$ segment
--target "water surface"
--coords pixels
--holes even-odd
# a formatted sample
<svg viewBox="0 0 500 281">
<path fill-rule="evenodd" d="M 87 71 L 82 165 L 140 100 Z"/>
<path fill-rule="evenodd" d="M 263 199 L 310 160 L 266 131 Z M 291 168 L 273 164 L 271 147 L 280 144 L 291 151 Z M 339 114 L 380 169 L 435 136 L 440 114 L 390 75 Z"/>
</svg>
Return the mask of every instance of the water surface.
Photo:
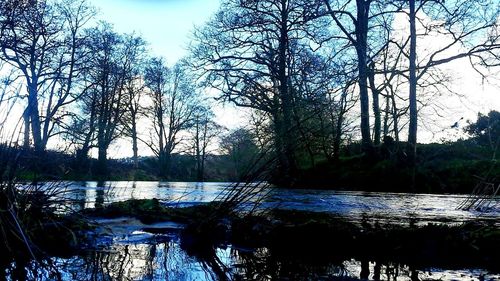
<svg viewBox="0 0 500 281">
<path fill-rule="evenodd" d="M 184 247 L 179 234 L 183 226 L 168 222 L 148 226 L 149 232 L 140 221 L 129 218 L 98 220 L 102 227 L 97 230 L 98 242 L 81 255 L 67 258 L 54 258 L 53 261 L 60 271 L 59 276 L 62 280 L 333 280 L 359 280 L 361 273 L 361 262 L 350 258 L 342 261 L 320 260 L 310 261 L 306 259 L 278 255 L 265 248 L 250 249 L 240 248 L 234 245 L 219 245 L 206 251 L 194 251 Z M 467 196 L 463 195 L 403 194 L 296 189 L 274 189 L 262 204 L 262 208 L 278 208 L 326 212 L 360 221 L 367 217 L 398 223 L 421 223 L 436 222 L 453 224 L 471 220 L 484 220 L 498 224 L 500 212 L 498 200 L 490 202 L 492 207 L 489 212 L 456 210 Z M 128 199 L 159 199 L 163 204 L 171 206 L 183 206 L 211 202 L 232 183 L 139 182 L 74 182 L 67 185 L 72 198 L 77 200 L 76 208 L 90 208 Z M 411 274 L 417 274 L 421 280 L 500 280 L 500 273 L 474 268 L 411 268 L 396 261 L 378 263 L 369 262 L 370 280 L 374 279 L 375 268 L 379 266 L 381 280 L 411 280 Z M 40 272 L 39 280 L 51 279 L 49 274 Z M 154 229 L 167 229 L 157 234 Z"/>
<path fill-rule="evenodd" d="M 373 217 L 396 222 L 408 222 L 413 221 L 423 223 L 436 221 L 453 223 L 479 219 L 500 222 L 500 197 L 490 202 L 490 208 L 488 212 L 458 210 L 457 207 L 466 199 L 468 195 L 454 195 L 420 194 L 373 192 L 343 191 L 304 189 L 280 189 L 273 189 L 262 205 L 263 208 L 280 208 L 322 212 L 326 212 L 356 219 L 360 219 L 365 216 Z M 82 208 L 92 208 L 96 206 L 129 199 L 146 199 L 157 198 L 165 204 L 176 206 L 182 206 L 213 201 L 219 194 L 232 185 L 232 183 L 204 183 L 182 182 L 76 182 L 69 184 L 68 188 L 73 191 L 73 195 Z"/>
</svg>

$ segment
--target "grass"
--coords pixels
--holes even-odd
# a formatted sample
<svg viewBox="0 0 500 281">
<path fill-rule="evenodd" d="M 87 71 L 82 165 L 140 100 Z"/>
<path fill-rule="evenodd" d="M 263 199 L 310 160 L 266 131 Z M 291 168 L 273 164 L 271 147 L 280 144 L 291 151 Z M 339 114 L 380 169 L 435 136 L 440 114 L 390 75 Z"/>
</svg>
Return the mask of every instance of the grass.
<svg viewBox="0 0 500 281">
<path fill-rule="evenodd" d="M 3 242 L 0 246 L 0 250 L 3 254 L 2 259 L 12 260 L 31 258 L 38 260 L 45 258 L 46 254 L 55 255 L 69 255 L 80 249 L 81 234 L 91 227 L 84 218 L 76 215 L 68 209 L 65 210 L 66 214 L 62 214 L 55 206 L 63 206 L 69 202 L 64 198 L 65 188 L 58 184 L 43 187 L 39 185 L 22 185 L 11 183 L 2 183 L 0 187 L 0 236 Z"/>
<path fill-rule="evenodd" d="M 418 149 L 418 158 L 415 170 L 408 164 L 403 150 L 394 147 L 389 149 L 382 146 L 377 149 L 377 153 L 369 158 L 360 154 L 356 154 L 357 150 L 353 147 L 346 149 L 349 153 L 340 158 L 339 162 L 330 162 L 326 161 L 320 162 L 314 167 L 309 169 L 302 169 L 297 182 L 297 187 L 374 191 L 407 192 L 434 193 L 460 193 L 469 194 L 482 176 L 491 168 L 491 175 L 500 175 L 500 159 L 498 154 L 496 161 L 492 161 L 492 150 L 476 144 L 471 140 L 443 144 L 419 144 Z M 412 188 L 413 173 L 415 172 L 415 184 Z M 400 143 L 398 147 L 404 147 L 404 143 Z"/>
</svg>

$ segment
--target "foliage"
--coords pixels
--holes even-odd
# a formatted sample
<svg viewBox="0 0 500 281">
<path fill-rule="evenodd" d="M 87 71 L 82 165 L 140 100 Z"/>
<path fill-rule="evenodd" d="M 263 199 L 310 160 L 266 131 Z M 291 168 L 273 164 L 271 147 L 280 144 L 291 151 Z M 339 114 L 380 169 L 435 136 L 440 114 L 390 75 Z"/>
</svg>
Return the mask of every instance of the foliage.
<svg viewBox="0 0 500 281">
<path fill-rule="evenodd" d="M 469 124 L 464 130 L 475 139 L 476 139 L 478 144 L 484 146 L 488 146 L 493 149 L 497 149 L 500 144 L 500 112 L 496 111 L 491 111 L 486 115 L 479 113 L 478 118 L 476 122 L 469 122 Z"/>
<path fill-rule="evenodd" d="M 231 162 L 231 169 L 233 170 L 233 174 L 232 178 L 237 181 L 241 180 L 251 172 L 252 167 L 258 156 L 259 150 L 256 144 L 253 136 L 251 132 L 243 128 L 239 128 L 231 131 L 222 138 L 220 146 L 223 154 L 229 158 Z"/>
<path fill-rule="evenodd" d="M 438 193 L 470 193 L 479 179 L 489 172 L 494 175 L 500 173 L 500 166 L 497 161 L 491 166 L 492 151 L 488 147 L 478 146 L 474 140 L 470 139 L 444 144 L 419 144 L 417 147 L 419 155 L 415 171 L 408 165 L 403 143 L 388 149 L 383 146 L 379 149 L 376 155 L 371 158 L 362 157 L 362 154 L 354 154 L 360 151 L 359 145 L 347 146 L 343 153 L 350 152 L 336 162 L 326 161 L 318 163 L 315 167 L 302 170 L 298 180 L 298 186 L 306 188 L 319 188 L 376 191 L 409 192 Z M 415 186 L 412 190 L 410 183 L 415 180 Z"/>
</svg>

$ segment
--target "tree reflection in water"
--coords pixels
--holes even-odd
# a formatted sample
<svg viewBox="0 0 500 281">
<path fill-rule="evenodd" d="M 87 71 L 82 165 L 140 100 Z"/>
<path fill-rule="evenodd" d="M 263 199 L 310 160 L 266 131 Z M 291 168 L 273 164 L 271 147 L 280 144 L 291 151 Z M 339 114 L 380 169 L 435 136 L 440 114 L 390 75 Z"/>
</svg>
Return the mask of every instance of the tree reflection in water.
<svg viewBox="0 0 500 281">
<path fill-rule="evenodd" d="M 347 276 L 347 272 L 343 265 L 321 264 L 309 263 L 303 260 L 289 259 L 276 256 L 266 248 L 260 248 L 254 251 L 229 247 L 210 247 L 202 250 L 198 249 L 183 249 L 178 241 L 172 240 L 167 242 L 136 244 L 115 244 L 109 247 L 89 252 L 85 255 L 67 260 L 60 259 L 56 262 L 60 265 L 62 280 L 93 280 L 97 281 L 118 280 L 280 280 L 284 279 L 295 280 L 306 280 L 338 276 Z"/>
<path fill-rule="evenodd" d="M 2 271 L 8 276 L 0 276 L 0 280 L 77 280 L 103 281 L 126 280 L 287 280 L 361 280 L 359 278 L 371 280 L 405 281 L 422 280 L 467 280 L 484 276 L 484 271 L 445 271 L 421 272 L 401 264 L 388 262 L 368 262 L 362 266 L 362 262 L 354 260 L 339 262 L 326 259 L 312 259 L 306 256 L 284 256 L 266 248 L 259 248 L 254 250 L 238 248 L 229 246 L 209 247 L 202 250 L 182 248 L 179 238 L 167 238 L 160 236 L 154 236 L 150 240 L 137 243 L 126 243 L 115 241 L 111 245 L 102 247 L 96 250 L 90 250 L 82 255 L 66 259 L 55 257 L 50 267 L 39 267 L 39 264 L 32 262 L 25 263 L 17 268 L 13 267 Z M 494 275 L 487 275 L 487 280 L 499 277 Z"/>
<path fill-rule="evenodd" d="M 70 261 L 63 262 L 64 279 L 71 280 L 93 280 L 97 281 L 114 280 L 204 280 L 204 273 L 203 268 L 197 266 L 196 261 L 185 254 L 180 248 L 177 243 L 171 241 L 155 244 L 117 244 L 113 245 L 108 249 L 103 249 L 90 252 L 86 255 L 78 258 L 74 258 Z"/>
</svg>

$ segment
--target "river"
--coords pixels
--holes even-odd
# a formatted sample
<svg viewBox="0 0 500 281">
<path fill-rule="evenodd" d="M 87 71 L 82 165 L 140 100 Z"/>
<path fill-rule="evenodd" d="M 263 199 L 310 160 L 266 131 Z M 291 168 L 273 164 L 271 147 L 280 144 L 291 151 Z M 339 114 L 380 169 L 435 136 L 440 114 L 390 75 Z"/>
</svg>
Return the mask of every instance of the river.
<svg viewBox="0 0 500 281">
<path fill-rule="evenodd" d="M 332 263 L 322 263 L 298 261 L 293 258 L 274 257 L 266 248 L 251 249 L 239 248 L 232 245 L 220 245 L 207 254 L 191 253 L 183 249 L 178 233 L 182 226 L 167 222 L 153 227 L 166 227 L 170 231 L 163 233 L 154 233 L 143 230 L 140 222 L 125 218 L 119 218 L 99 221 L 108 227 L 100 232 L 97 245 L 83 255 L 71 257 L 52 259 L 60 271 L 62 280 L 267 280 L 359 280 L 361 263 L 353 259 Z M 467 211 L 456 209 L 468 196 L 462 195 L 407 194 L 297 189 L 273 189 L 261 204 L 261 208 L 280 208 L 332 213 L 356 221 L 369 217 L 393 223 L 437 223 L 456 224 L 471 220 L 481 220 L 500 225 L 500 205 L 497 200 L 491 202 L 489 212 Z M 143 199 L 158 198 L 162 204 L 172 206 L 187 206 L 212 201 L 228 188 L 232 183 L 141 182 L 74 182 L 65 184 L 76 209 L 88 208 L 129 199 Z M 500 280 L 500 273 L 474 268 L 425 268 L 418 271 L 419 280 Z M 396 262 L 381 263 L 382 280 L 411 280 L 413 269 Z M 376 264 L 370 261 L 369 266 L 372 274 Z M 40 275 L 49 278 L 48 272 Z"/>
</svg>

